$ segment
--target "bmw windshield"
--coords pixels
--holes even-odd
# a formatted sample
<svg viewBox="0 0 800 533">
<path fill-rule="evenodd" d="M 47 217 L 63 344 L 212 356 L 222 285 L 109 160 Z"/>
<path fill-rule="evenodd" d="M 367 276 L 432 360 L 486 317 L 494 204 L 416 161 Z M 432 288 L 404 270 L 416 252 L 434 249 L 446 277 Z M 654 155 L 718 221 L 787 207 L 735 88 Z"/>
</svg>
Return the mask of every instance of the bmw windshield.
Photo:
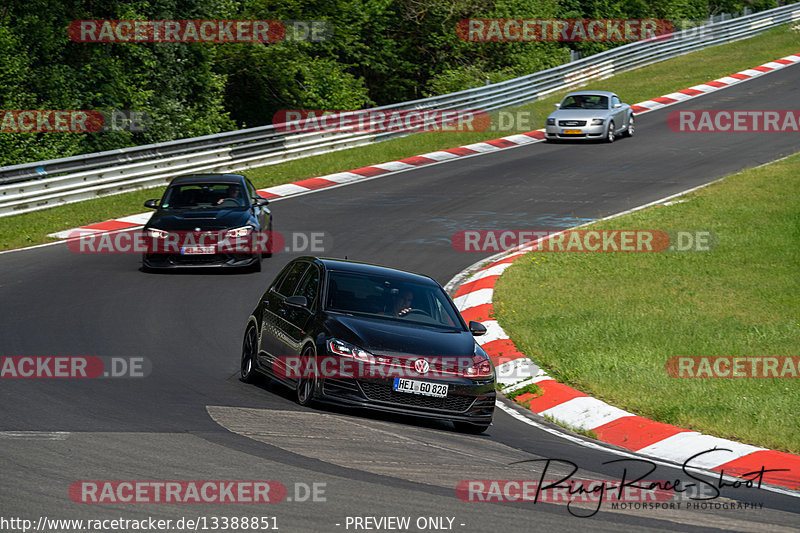
<svg viewBox="0 0 800 533">
<path fill-rule="evenodd" d="M 161 203 L 161 207 L 165 209 L 210 209 L 248 207 L 248 202 L 244 190 L 241 185 L 234 183 L 210 183 L 206 184 L 190 183 L 192 184 L 174 185 L 167 190 Z"/>
</svg>

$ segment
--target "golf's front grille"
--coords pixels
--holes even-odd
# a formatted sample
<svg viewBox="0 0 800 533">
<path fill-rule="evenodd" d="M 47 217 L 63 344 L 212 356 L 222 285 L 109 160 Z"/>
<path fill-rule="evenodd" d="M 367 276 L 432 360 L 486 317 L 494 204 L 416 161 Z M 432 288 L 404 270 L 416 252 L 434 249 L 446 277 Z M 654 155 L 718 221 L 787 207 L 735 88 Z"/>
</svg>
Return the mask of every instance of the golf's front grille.
<svg viewBox="0 0 800 533">
<path fill-rule="evenodd" d="M 456 395 L 451 393 L 445 398 L 438 398 L 414 394 L 397 392 L 393 390 L 390 384 L 360 381 L 359 384 L 369 400 L 379 402 L 390 403 L 398 405 L 431 409 L 445 410 L 455 412 L 463 412 L 469 409 L 475 398 L 470 396 Z"/>
</svg>

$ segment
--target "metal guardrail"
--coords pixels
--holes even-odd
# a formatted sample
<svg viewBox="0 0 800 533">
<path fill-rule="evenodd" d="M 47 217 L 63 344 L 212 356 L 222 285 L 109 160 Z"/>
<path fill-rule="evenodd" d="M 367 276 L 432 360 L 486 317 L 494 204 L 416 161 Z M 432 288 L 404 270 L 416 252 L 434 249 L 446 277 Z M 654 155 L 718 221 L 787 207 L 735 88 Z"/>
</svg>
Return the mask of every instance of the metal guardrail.
<svg viewBox="0 0 800 533">
<path fill-rule="evenodd" d="M 406 134 L 395 131 L 364 132 L 354 131 L 337 131 L 302 133 L 287 133 L 272 125 L 199 137 L 0 168 L 0 217 L 113 194 L 163 185 L 177 174 L 238 171 L 367 144 Z M 453 93 L 364 110 L 370 112 L 397 110 L 476 110 L 489 111 L 534 101 L 544 95 L 584 84 L 590 80 L 603 78 L 705 48 L 747 38 L 779 25 L 800 20 L 800 2 L 758 13 L 681 31 L 654 40 L 631 43 L 569 63 L 515 79 Z"/>
</svg>

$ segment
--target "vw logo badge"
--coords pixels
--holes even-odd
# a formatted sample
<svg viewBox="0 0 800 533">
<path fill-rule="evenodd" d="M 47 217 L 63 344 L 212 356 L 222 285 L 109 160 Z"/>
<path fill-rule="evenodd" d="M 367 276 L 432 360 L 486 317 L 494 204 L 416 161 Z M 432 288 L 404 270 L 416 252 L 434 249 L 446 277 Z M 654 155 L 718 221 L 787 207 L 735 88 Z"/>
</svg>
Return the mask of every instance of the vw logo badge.
<svg viewBox="0 0 800 533">
<path fill-rule="evenodd" d="M 430 367 L 428 361 L 424 359 L 417 359 L 414 363 L 414 367 L 417 372 L 421 374 L 427 373 Z"/>
</svg>

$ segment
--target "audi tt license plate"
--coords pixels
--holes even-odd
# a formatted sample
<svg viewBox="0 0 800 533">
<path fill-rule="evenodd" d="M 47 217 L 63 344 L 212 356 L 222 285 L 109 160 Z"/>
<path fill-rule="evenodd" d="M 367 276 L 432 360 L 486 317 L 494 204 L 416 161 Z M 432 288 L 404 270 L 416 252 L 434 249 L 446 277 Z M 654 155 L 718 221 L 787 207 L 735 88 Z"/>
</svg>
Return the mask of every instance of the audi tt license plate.
<svg viewBox="0 0 800 533">
<path fill-rule="evenodd" d="M 578 129 L 565 129 L 564 131 L 563 129 L 563 134 L 581 134 L 582 132 L 582 130 Z"/>
<path fill-rule="evenodd" d="M 448 386 L 447 384 L 434 383 L 395 377 L 393 387 L 395 391 L 414 394 L 443 398 L 447 396 Z"/>
<path fill-rule="evenodd" d="M 186 246 L 181 248 L 181 255 L 193 255 L 216 254 L 216 246 Z"/>
</svg>

